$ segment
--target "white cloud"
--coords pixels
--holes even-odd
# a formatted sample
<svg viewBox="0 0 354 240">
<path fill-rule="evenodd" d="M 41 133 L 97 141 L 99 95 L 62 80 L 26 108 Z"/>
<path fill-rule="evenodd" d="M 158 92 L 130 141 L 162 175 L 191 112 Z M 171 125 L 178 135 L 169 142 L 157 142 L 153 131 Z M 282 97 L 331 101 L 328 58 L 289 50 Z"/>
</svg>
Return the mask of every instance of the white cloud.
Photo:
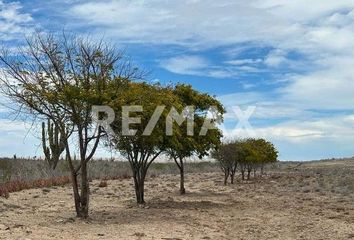
<svg viewBox="0 0 354 240">
<path fill-rule="evenodd" d="M 291 79 L 291 85 L 280 91 L 293 100 L 302 99 L 310 104 L 309 98 L 314 99 L 314 105 L 319 106 L 323 100 L 327 106 L 335 106 L 339 101 L 328 102 L 335 97 L 341 87 L 347 86 L 346 89 L 352 87 L 350 75 L 352 67 L 346 68 L 339 66 L 347 58 L 354 58 L 354 54 L 349 50 L 354 48 L 354 1 L 350 0 L 335 1 L 331 0 L 313 0 L 310 5 L 307 0 L 255 0 L 245 1 L 241 0 L 231 1 L 224 0 L 216 1 L 207 0 L 203 1 L 186 0 L 182 1 L 169 1 L 159 0 L 134 2 L 123 0 L 108 0 L 101 2 L 83 2 L 75 4 L 69 12 L 69 15 L 86 24 L 88 23 L 102 31 L 102 27 L 107 31 L 107 35 L 124 41 L 165 44 L 175 44 L 182 45 L 195 50 L 202 48 L 214 48 L 220 46 L 239 45 L 241 49 L 235 48 L 228 56 L 236 56 L 249 47 L 254 48 L 268 46 L 274 49 L 263 60 L 263 64 L 270 69 L 286 66 L 290 71 L 307 72 Z M 209 64 L 205 58 L 192 56 L 177 56 L 163 61 L 162 66 L 173 73 L 210 76 L 215 78 L 234 77 L 249 73 L 259 73 L 267 70 L 260 67 L 262 59 L 240 58 L 227 59 L 216 65 Z M 349 103 L 353 99 L 345 93 L 339 95 L 340 103 L 345 102 Z M 304 57 L 293 60 L 288 56 L 293 50 Z M 338 68 L 342 70 L 337 76 Z"/>
<path fill-rule="evenodd" d="M 225 116 L 224 135 L 226 138 L 257 137 L 262 137 L 270 140 L 276 144 L 281 154 L 281 159 L 286 160 L 316 159 L 330 157 L 335 157 L 352 156 L 353 152 L 348 143 L 354 142 L 354 115 L 345 113 L 344 111 L 331 114 L 331 109 L 326 114 L 308 109 L 309 106 L 314 106 L 310 99 L 304 99 L 300 101 L 292 100 L 277 99 L 274 94 L 270 93 L 266 94 L 257 92 L 243 92 L 219 96 L 218 99 L 224 103 L 228 111 Z M 231 106 L 239 106 L 243 111 L 252 105 L 257 107 L 249 120 L 251 124 L 254 135 L 249 135 L 249 131 L 245 129 L 235 129 L 239 120 L 237 115 L 231 111 Z M 319 107 L 324 107 L 321 102 Z"/>
<path fill-rule="evenodd" d="M 288 60 L 286 56 L 286 52 L 282 50 L 278 49 L 274 50 L 275 51 L 270 52 L 264 61 L 267 66 L 274 67 L 278 67 L 283 64 L 287 62 Z"/>
<path fill-rule="evenodd" d="M 354 0 L 335 1 L 331 0 L 254 0 L 247 1 L 241 0 L 230 1 L 226 0 L 193 0 L 175 1 L 155 0 L 147 1 L 105 0 L 103 1 L 74 1 L 69 11 L 63 14 L 69 17 L 68 25 L 82 29 L 82 26 L 96 28 L 98 35 L 104 34 L 116 41 L 151 44 L 174 44 L 184 47 L 184 54 L 175 56 L 171 50 L 163 60 L 159 61 L 160 66 L 173 73 L 191 75 L 238 79 L 241 75 L 251 73 L 263 77 L 260 73 L 287 69 L 288 73 L 266 81 L 273 84 L 267 93 L 255 92 L 237 93 L 219 97 L 223 103 L 245 106 L 256 105 L 257 109 L 253 117 L 257 120 L 281 118 L 293 118 L 292 122 L 288 121 L 276 124 L 269 122 L 268 126 L 256 129 L 259 134 L 272 137 L 281 145 L 289 151 L 289 146 L 302 148 L 306 152 L 306 144 L 310 144 L 307 149 L 316 148 L 317 153 L 321 151 L 321 144 L 337 147 L 352 139 L 352 115 L 345 115 L 335 118 L 317 116 L 311 109 L 323 110 L 354 109 L 354 51 Z M 8 39 L 23 31 L 25 26 L 33 21 L 30 15 L 22 12 L 21 3 L 4 3 L 0 0 L 0 39 Z M 205 49 L 220 49 L 220 59 L 207 59 L 208 54 L 202 54 Z M 274 49 L 269 52 L 256 53 L 249 56 L 241 55 L 250 49 Z M 239 82 L 245 88 L 253 88 L 257 82 Z M 297 142 L 285 146 L 282 142 Z M 231 48 L 227 52 L 221 47 Z M 294 58 L 291 53 L 297 53 Z M 234 117 L 231 113 L 227 117 Z"/>
<path fill-rule="evenodd" d="M 220 65 L 214 65 L 205 58 L 200 56 L 186 55 L 174 57 L 160 61 L 160 67 L 161 67 L 173 73 L 179 74 L 201 76 L 206 76 L 216 78 L 228 78 L 236 76 L 241 72 L 246 72 L 259 71 L 255 68 L 246 66 L 241 66 L 225 68 Z"/>
<path fill-rule="evenodd" d="M 25 157 L 29 156 L 42 155 L 41 148 L 39 148 L 40 142 L 35 135 L 36 133 L 33 131 L 31 131 L 31 124 L 25 122 L 8 120 L 4 119 L 0 119 L 0 136 L 1 134 L 0 143 L 0 156 L 7 156 L 11 157 L 13 154 L 17 154 L 18 157 L 22 156 Z"/>
<path fill-rule="evenodd" d="M 261 137 L 272 141 L 277 147 L 280 153 L 280 160 L 290 160 L 317 159 L 335 157 L 353 156 L 352 148 L 348 142 L 354 142 L 354 115 L 342 115 L 334 117 L 329 117 L 307 120 L 308 121 L 295 120 L 291 120 L 263 127 L 251 126 L 253 127 L 252 132 L 256 135 L 250 136 L 248 131 L 245 129 L 232 129 L 237 124 L 235 123 L 232 127 L 224 128 L 224 134 L 225 138 L 236 138 Z"/>
<path fill-rule="evenodd" d="M 161 66 L 167 70 L 174 73 L 182 74 L 195 75 L 199 75 L 201 70 L 202 70 L 207 67 L 208 67 L 209 63 L 204 58 L 197 56 L 178 56 L 180 57 L 176 57 L 165 60 L 160 63 Z"/>
<path fill-rule="evenodd" d="M 282 24 L 265 11 L 251 6 L 247 3 L 243 1 L 235 1 L 231 3 L 225 0 L 219 1 L 172 1 L 174 2 L 159 0 L 134 2 L 122 1 L 86 2 L 74 6 L 70 11 L 71 15 L 97 26 L 103 26 L 109 29 L 109 33 L 121 39 L 136 42 L 170 43 L 207 46 L 208 45 L 232 44 L 240 42 L 259 39 L 262 36 L 268 36 L 272 38 L 271 32 L 275 30 L 286 30 L 286 26 Z"/>
<path fill-rule="evenodd" d="M 299 107 L 298 105 L 291 102 L 282 102 L 277 99 L 273 94 L 261 94 L 257 92 L 240 92 L 242 93 L 237 93 L 218 96 L 218 99 L 223 103 L 226 108 L 227 112 L 225 115 L 225 120 L 237 120 L 237 116 L 235 114 L 232 110 L 232 106 L 237 106 L 242 109 L 246 109 L 251 106 L 257 107 L 252 115 L 252 119 L 263 120 L 286 119 L 298 119 L 306 117 L 308 118 L 312 118 L 314 114 L 307 110 Z"/>
<path fill-rule="evenodd" d="M 20 3 L 16 2 L 6 3 L 0 0 L 0 40 L 8 40 L 12 39 L 17 36 L 26 32 L 29 25 L 33 20 L 30 14 L 26 13 L 22 13 L 22 7 Z"/>
<path fill-rule="evenodd" d="M 108 0 L 97 2 L 85 2 L 74 5 L 68 14 L 95 26 L 103 26 L 110 31 L 106 32 L 118 38 L 136 42 L 189 44 L 189 46 L 200 45 L 209 47 L 247 42 L 255 42 L 277 46 L 281 48 L 290 48 L 303 49 L 316 47 L 317 41 L 323 41 L 315 36 L 322 30 L 323 18 L 328 16 L 332 21 L 339 21 L 348 25 L 352 24 L 346 17 L 352 17 L 352 12 L 337 18 L 332 16 L 345 9 L 353 10 L 354 4 L 352 0 L 344 0 L 337 2 L 330 0 L 316 0 L 310 4 L 304 0 L 296 1 L 286 0 L 282 1 L 274 0 L 263 1 L 257 0 L 246 1 L 240 0 L 230 2 L 226 0 L 214 1 L 209 0 L 203 1 L 167 1 L 159 0 L 134 2 L 125 0 Z"/>
<path fill-rule="evenodd" d="M 294 75 L 290 84 L 282 89 L 281 90 L 283 101 L 288 101 L 296 103 L 302 106 L 302 108 L 333 109 L 354 109 L 354 97 L 353 93 L 354 87 L 354 54 L 353 57 L 334 56 L 329 59 L 318 60 L 318 64 L 324 67 L 319 70 L 303 75 Z"/>
<path fill-rule="evenodd" d="M 240 65 L 253 64 L 251 65 L 261 63 L 264 61 L 261 59 L 236 59 L 227 61 L 225 62 L 228 64 L 234 65 L 238 66 Z"/>
</svg>

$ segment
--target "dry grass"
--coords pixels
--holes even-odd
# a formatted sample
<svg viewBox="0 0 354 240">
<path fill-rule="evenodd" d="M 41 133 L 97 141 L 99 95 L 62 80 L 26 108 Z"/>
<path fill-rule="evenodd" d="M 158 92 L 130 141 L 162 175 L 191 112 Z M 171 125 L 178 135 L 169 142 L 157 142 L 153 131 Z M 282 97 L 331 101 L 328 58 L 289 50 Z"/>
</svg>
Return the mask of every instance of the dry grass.
<svg viewBox="0 0 354 240">
<path fill-rule="evenodd" d="M 354 159 L 344 159 L 346 160 L 310 162 L 303 163 L 291 162 L 280 163 L 267 167 L 265 175 L 246 181 L 241 181 L 239 174 L 234 185 L 223 186 L 223 177 L 214 164 L 204 164 L 203 173 L 195 164 L 188 165 L 189 172 L 186 176 L 186 185 L 187 193 L 184 197 L 178 194 L 179 177 L 172 164 L 156 164 L 146 183 L 146 206 L 135 205 L 133 182 L 128 175 L 114 178 L 118 180 L 93 180 L 91 185 L 90 218 L 84 221 L 75 218 L 71 187 L 67 185 L 59 188 L 54 186 L 41 189 L 30 189 L 12 193 L 8 199 L 0 199 L 0 239 L 9 239 L 94 239 L 240 239 L 251 240 L 256 239 L 354 239 Z M 106 187 L 98 187 L 102 182 L 107 183 Z"/>
<path fill-rule="evenodd" d="M 135 205 L 133 183 L 132 179 L 107 180 L 107 187 L 99 188 L 100 180 L 94 180 L 91 185 L 91 203 L 90 218 L 84 221 L 75 218 L 71 189 L 68 185 L 58 188 L 32 189 L 14 193 L 7 199 L 0 199 L 0 223 L 0 238 L 11 239 L 126 239 L 240 239 L 248 240 L 259 239 L 349 239 L 354 237 L 354 194 L 344 182 L 349 181 L 351 165 L 333 164 L 328 168 L 321 165 L 283 163 L 268 170 L 265 176 L 242 182 L 238 174 L 236 184 L 223 186 L 223 177 L 220 172 L 186 174 L 186 185 L 187 193 L 184 197 L 178 194 L 179 176 L 174 174 L 159 175 L 154 178 L 148 178 L 146 184 L 146 206 Z M 343 182 L 339 179 L 349 177 Z M 335 173 L 337 177 L 331 177 Z M 334 188 L 335 192 L 330 191 Z"/>
<path fill-rule="evenodd" d="M 66 184 L 70 182 L 70 173 L 67 165 L 65 161 L 60 161 L 56 169 L 50 169 L 48 165 L 42 160 L 14 159 L 0 159 L 0 197 L 8 198 L 10 193 L 26 189 L 35 188 L 56 186 Z M 89 175 L 89 179 L 115 180 L 122 179 L 130 179 L 132 176 L 129 162 L 100 160 L 90 161 L 88 167 Z M 153 163 L 150 168 L 148 174 L 148 178 L 154 178 L 163 174 L 178 174 L 178 170 L 174 163 L 170 162 L 165 163 Z M 218 167 L 215 163 L 203 162 L 194 162 L 186 164 L 186 171 L 191 172 L 212 172 L 219 171 Z"/>
<path fill-rule="evenodd" d="M 38 179 L 47 179 L 60 176 L 69 176 L 70 174 L 69 167 L 65 161 L 61 160 L 55 170 L 49 168 L 47 164 L 42 160 L 12 159 L 6 159 L 0 159 L 0 183 L 2 183 L 13 180 L 17 180 L 30 181 Z M 88 166 L 89 176 L 92 179 L 112 179 L 129 178 L 132 176 L 130 166 L 128 162 L 119 161 L 97 160 L 90 161 Z M 166 163 L 153 163 L 148 172 L 148 177 L 153 176 L 157 176 L 163 174 L 178 174 L 178 169 L 174 162 L 168 162 Z M 212 172 L 219 171 L 219 167 L 215 163 L 207 162 L 191 162 L 186 165 L 186 171 L 191 173 L 196 172 Z"/>
</svg>

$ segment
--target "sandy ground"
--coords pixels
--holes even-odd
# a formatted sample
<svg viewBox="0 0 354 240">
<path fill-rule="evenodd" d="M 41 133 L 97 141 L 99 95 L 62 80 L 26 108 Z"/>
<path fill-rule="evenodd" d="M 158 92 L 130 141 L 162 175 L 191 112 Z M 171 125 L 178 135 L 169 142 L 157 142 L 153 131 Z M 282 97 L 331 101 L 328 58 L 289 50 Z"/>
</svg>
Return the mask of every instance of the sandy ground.
<svg viewBox="0 0 354 240">
<path fill-rule="evenodd" d="M 91 182 L 91 203 L 90 218 L 86 220 L 80 220 L 75 218 L 72 195 L 70 186 L 42 189 L 27 190 L 16 193 L 12 193 L 9 199 L 0 199 L 0 239 L 157 239 L 173 240 L 184 239 L 322 239 L 354 239 L 354 203 L 352 195 L 347 196 L 310 191 L 287 187 L 292 182 L 286 176 L 274 177 L 269 176 L 255 182 L 237 183 L 232 186 L 222 186 L 222 175 L 218 173 L 187 174 L 187 196 L 178 196 L 178 176 L 170 175 L 164 175 L 152 179 L 148 179 L 146 187 L 146 197 L 147 203 L 145 207 L 137 206 L 134 202 L 134 195 L 131 179 L 108 181 L 108 188 L 98 188 L 99 181 Z"/>
</svg>

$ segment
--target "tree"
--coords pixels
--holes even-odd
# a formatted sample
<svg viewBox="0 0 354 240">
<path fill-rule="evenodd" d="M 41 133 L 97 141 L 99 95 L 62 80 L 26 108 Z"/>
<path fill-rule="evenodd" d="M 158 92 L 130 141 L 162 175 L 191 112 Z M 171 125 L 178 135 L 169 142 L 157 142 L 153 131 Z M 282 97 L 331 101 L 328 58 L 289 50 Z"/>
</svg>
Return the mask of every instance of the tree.
<svg viewBox="0 0 354 240">
<path fill-rule="evenodd" d="M 144 193 L 144 185 L 147 172 L 152 162 L 166 149 L 167 143 L 167 138 L 165 130 L 166 126 L 165 121 L 169 110 L 173 106 L 180 110 L 181 106 L 179 100 L 173 93 L 171 89 L 165 88 L 158 85 L 151 85 L 144 82 L 130 82 L 127 90 L 122 94 L 122 98 L 113 100 L 108 105 L 113 108 L 116 114 L 122 115 L 122 118 L 117 118 L 111 125 L 115 134 L 107 143 L 116 149 L 129 161 L 132 171 L 134 181 L 136 200 L 138 204 L 145 204 Z M 157 115 L 154 115 L 155 111 L 158 106 Z"/>
<path fill-rule="evenodd" d="M 254 143 L 256 148 L 259 153 L 258 162 L 258 164 L 261 168 L 261 174 L 263 174 L 263 169 L 265 164 L 273 163 L 277 161 L 278 156 L 278 152 L 275 147 L 272 143 L 264 139 L 256 139 Z"/>
<path fill-rule="evenodd" d="M 244 162 L 246 157 L 247 157 L 247 153 L 244 148 L 243 145 L 243 141 L 239 140 L 234 140 L 236 141 L 231 142 L 231 146 L 232 150 L 231 150 L 233 153 L 231 157 L 232 165 L 232 167 L 230 171 L 231 183 L 232 185 L 234 182 L 234 180 L 237 168 L 240 168 L 241 170 L 243 180 L 244 178 L 244 170 L 242 166 L 242 162 Z"/>
<path fill-rule="evenodd" d="M 244 179 L 245 166 L 244 164 L 246 160 L 247 154 L 244 147 L 244 142 L 241 140 L 233 140 L 222 144 L 218 150 L 213 152 L 213 157 L 218 161 L 221 168 L 224 173 L 224 185 L 226 185 L 229 177 L 231 184 L 234 184 L 234 179 L 238 167 L 240 170 L 242 175 L 242 179 Z"/>
<path fill-rule="evenodd" d="M 217 148 L 220 144 L 220 139 L 222 135 L 221 131 L 216 126 L 217 122 L 222 120 L 222 115 L 225 111 L 220 102 L 213 97 L 207 94 L 203 94 L 193 89 L 190 85 L 179 84 L 174 87 L 173 92 L 180 100 L 184 109 L 187 110 L 186 107 L 190 106 L 193 115 L 188 119 L 188 115 L 183 119 L 183 123 L 176 121 L 172 122 L 174 123 L 173 135 L 169 138 L 169 143 L 166 152 L 175 162 L 180 172 L 180 193 L 181 195 L 185 194 L 185 185 L 184 187 L 185 175 L 184 162 L 186 158 L 196 155 L 200 158 L 208 154 L 211 149 Z M 219 119 L 210 119 L 213 127 L 207 131 L 205 135 L 201 136 L 200 133 L 206 118 L 208 118 L 208 111 L 213 107 L 219 112 Z M 188 131 L 188 120 L 193 121 L 193 131 L 191 135 Z"/>
<path fill-rule="evenodd" d="M 256 167 L 257 165 L 261 160 L 261 153 L 259 148 L 257 145 L 257 140 L 255 139 L 247 139 L 242 143 L 242 147 L 245 153 L 245 158 L 242 159 L 241 164 L 242 166 L 243 164 L 243 172 L 247 170 L 247 180 L 250 180 L 252 170 L 256 171 Z M 244 172 L 242 175 L 242 179 L 244 180 Z"/>
<path fill-rule="evenodd" d="M 236 172 L 237 166 L 237 162 L 235 158 L 235 144 L 234 142 L 230 142 L 228 143 L 224 143 L 220 145 L 218 149 L 213 151 L 212 153 L 212 157 L 218 161 L 220 167 L 224 174 L 224 185 L 227 185 L 228 178 L 229 178 L 231 174 Z M 233 179 L 232 182 L 233 184 Z"/>
<path fill-rule="evenodd" d="M 121 90 L 131 78 L 139 77 L 138 71 L 130 66 L 114 48 L 102 42 L 95 43 L 87 39 L 79 38 L 74 36 L 46 34 L 37 33 L 30 38 L 26 39 L 26 47 L 19 48 L 15 54 L 4 48 L 0 54 L 0 65 L 3 70 L 0 79 L 2 93 L 15 104 L 12 109 L 20 114 L 25 114 L 35 121 L 40 120 L 44 121 L 48 120 L 48 130 L 46 134 L 43 125 L 43 146 L 46 157 L 52 159 L 54 164 L 58 159 L 58 154 L 65 153 L 65 158 L 70 168 L 74 195 L 76 213 L 78 217 L 84 218 L 88 217 L 89 203 L 89 189 L 87 165 L 94 155 L 100 140 L 105 133 L 101 127 L 95 128 L 91 114 L 92 105 L 102 105 L 110 100 L 119 96 Z M 49 143 L 54 136 L 55 148 L 45 146 L 48 137 Z M 78 151 L 79 161 L 74 163 L 72 155 Z M 73 148 L 69 144 L 70 139 L 76 143 Z M 48 155 L 51 148 L 51 156 Z"/>
<path fill-rule="evenodd" d="M 247 139 L 245 140 L 236 140 L 227 142 L 222 144 L 218 150 L 213 152 L 213 156 L 219 163 L 221 168 L 224 173 L 224 184 L 226 185 L 228 178 L 231 177 L 231 183 L 233 183 L 237 167 L 239 167 L 241 174 L 243 180 L 245 180 L 245 173 L 247 173 L 247 180 L 250 180 L 252 169 L 256 177 L 256 171 L 259 166 L 263 167 L 265 164 L 270 163 L 277 161 L 278 152 L 272 143 L 263 139 Z"/>
</svg>

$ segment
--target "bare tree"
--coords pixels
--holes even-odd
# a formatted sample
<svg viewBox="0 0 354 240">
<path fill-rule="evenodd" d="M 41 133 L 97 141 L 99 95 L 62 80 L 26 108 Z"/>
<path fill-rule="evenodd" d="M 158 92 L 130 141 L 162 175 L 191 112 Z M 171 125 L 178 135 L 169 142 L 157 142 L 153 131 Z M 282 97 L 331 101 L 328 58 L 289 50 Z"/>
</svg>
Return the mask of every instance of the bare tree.
<svg viewBox="0 0 354 240">
<path fill-rule="evenodd" d="M 228 178 L 229 178 L 231 174 L 233 178 L 235 176 L 233 175 L 236 171 L 236 163 L 234 159 L 234 145 L 231 143 L 224 143 L 220 145 L 218 149 L 212 152 L 212 157 L 215 158 L 218 162 L 220 167 L 224 174 L 224 185 L 227 185 Z M 232 182 L 233 184 L 233 180 L 232 178 Z"/>
</svg>

